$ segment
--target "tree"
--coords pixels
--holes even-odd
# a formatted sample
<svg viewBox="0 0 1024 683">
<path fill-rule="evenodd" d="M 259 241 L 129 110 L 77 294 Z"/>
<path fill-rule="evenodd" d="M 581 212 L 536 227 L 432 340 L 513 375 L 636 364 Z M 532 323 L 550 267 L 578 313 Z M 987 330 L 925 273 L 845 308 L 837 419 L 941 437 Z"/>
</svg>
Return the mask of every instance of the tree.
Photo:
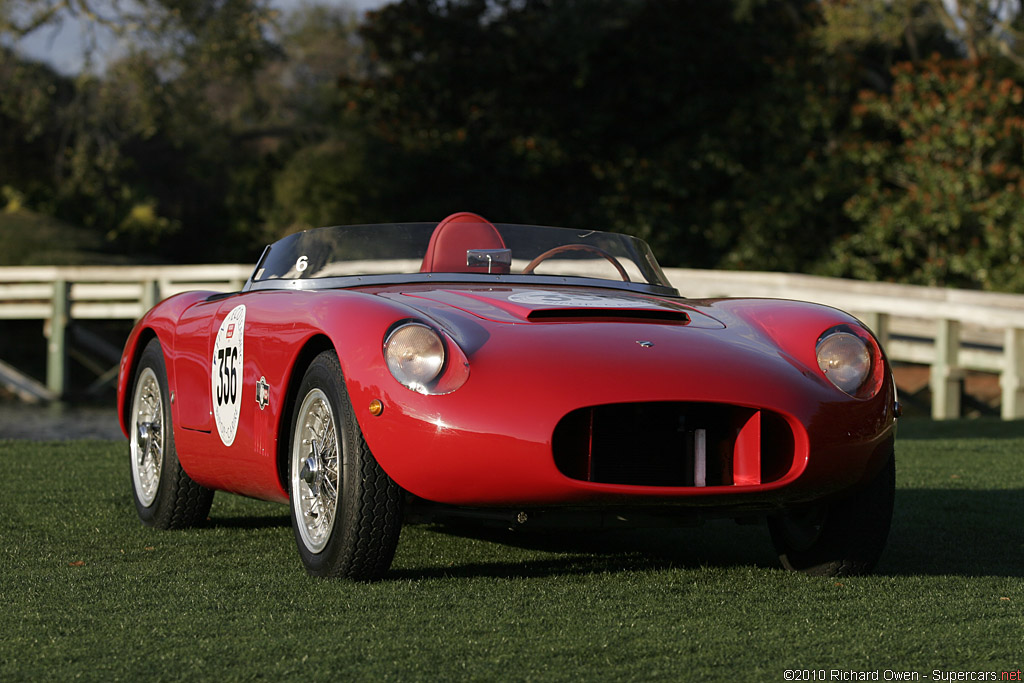
<svg viewBox="0 0 1024 683">
<path fill-rule="evenodd" d="M 271 38 L 273 14 L 266 0 L 146 0 L 129 4 L 105 3 L 101 13 L 92 0 L 5 0 L 0 7 L 0 35 L 17 36 L 44 29 L 70 11 L 90 17 L 93 25 L 133 37 L 127 52 L 98 76 L 86 70 L 71 81 L 61 100 L 52 102 L 55 125 L 47 134 L 51 187 L 49 207 L 56 215 L 99 231 L 117 248 L 129 251 L 158 249 L 174 259 L 209 260 L 248 255 L 262 235 L 252 229 L 260 220 L 264 205 L 251 199 L 270 196 L 269 173 L 276 163 L 269 155 L 265 132 L 274 128 L 276 91 L 266 89 L 261 78 L 282 56 Z M 0 100 L 31 125 L 31 113 L 18 111 L 10 92 L 0 92 Z"/>
<path fill-rule="evenodd" d="M 865 185 L 846 202 L 846 211 L 859 228 L 835 245 L 828 273 L 865 279 L 892 280 L 932 285 L 1024 291 L 1024 148 L 1024 88 L 989 61 L 978 65 L 935 57 L 919 64 L 903 63 L 894 68 L 891 94 L 862 93 L 854 114 L 863 138 L 848 150 L 865 171 Z"/>
<path fill-rule="evenodd" d="M 821 4 L 824 20 L 818 35 L 830 51 L 858 50 L 871 46 L 899 54 L 916 63 L 928 58 L 932 51 L 955 49 L 960 56 L 975 64 L 983 60 L 998 57 L 1006 58 L 1019 66 L 1024 66 L 1024 1 L 1011 0 L 823 0 Z M 881 78 L 888 77 L 885 73 L 875 75 Z"/>
<path fill-rule="evenodd" d="M 274 118 L 281 123 L 278 151 L 280 167 L 273 175 L 273 201 L 264 210 L 267 240 L 278 237 L 283 233 L 331 224 L 354 224 L 387 220 L 378 209 L 379 189 L 397 183 L 395 170 L 382 166 L 382 159 L 388 155 L 366 135 L 359 117 L 355 115 L 345 90 L 363 75 L 363 48 L 357 36 L 358 21 L 354 13 L 343 8 L 312 5 L 295 11 L 282 21 L 279 42 L 285 58 L 268 67 L 261 81 L 274 84 L 275 96 L 267 99 L 276 102 L 279 109 Z"/>
<path fill-rule="evenodd" d="M 74 84 L 44 65 L 32 63 L 22 59 L 10 49 L 0 46 L 0 83 L 4 84 L 0 92 L 0 187 L 18 195 L 20 204 L 44 205 L 52 201 L 53 161 L 57 155 L 60 127 L 58 112 L 72 96 Z"/>
<path fill-rule="evenodd" d="M 368 217 L 384 220 L 440 217 L 456 208 L 470 208 L 499 220 L 563 224 L 629 231 L 650 240 L 666 262 L 710 267 L 724 262 L 745 267 L 796 267 L 821 256 L 840 218 L 845 175 L 836 171 L 832 128 L 852 97 L 843 77 L 828 77 L 826 64 L 812 55 L 816 8 L 792 3 L 655 2 L 648 0 L 404 0 L 373 13 L 360 31 L 368 51 L 367 75 L 349 87 L 345 130 L 356 120 L 372 140 L 374 166 L 383 174 L 364 176 L 359 197 L 370 197 Z M 819 211 L 829 217 L 818 241 L 802 239 L 802 230 Z M 328 182 L 329 175 L 309 176 L 310 182 Z M 291 185 L 292 197 L 312 196 Z M 359 181 L 345 174 L 346 191 Z"/>
</svg>

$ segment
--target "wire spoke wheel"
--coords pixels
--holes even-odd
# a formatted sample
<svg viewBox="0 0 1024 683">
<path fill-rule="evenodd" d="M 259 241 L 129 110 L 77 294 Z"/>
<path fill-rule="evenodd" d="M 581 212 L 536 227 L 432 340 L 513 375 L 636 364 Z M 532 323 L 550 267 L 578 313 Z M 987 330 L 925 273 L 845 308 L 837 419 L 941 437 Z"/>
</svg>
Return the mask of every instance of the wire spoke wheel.
<svg viewBox="0 0 1024 683">
<path fill-rule="evenodd" d="M 133 496 L 137 512 L 144 525 L 164 529 L 184 528 L 202 523 L 207 517 L 213 498 L 213 492 L 192 480 L 182 467 L 175 450 L 171 404 L 165 362 L 159 341 L 154 338 L 145 347 L 138 360 L 130 412 L 126 417 L 130 433 L 130 467 Z"/>
<path fill-rule="evenodd" d="M 156 498 L 163 466 L 164 454 L 164 439 L 163 406 L 159 383 L 153 370 L 147 367 L 139 374 L 132 409 L 131 434 L 131 470 L 139 500 L 146 507 L 151 506 Z"/>
<path fill-rule="evenodd" d="M 343 577 L 359 580 L 377 580 L 386 573 L 394 555 L 401 527 L 402 490 L 380 467 L 365 441 L 358 421 L 354 415 L 337 355 L 332 351 L 324 351 L 312 360 L 299 385 L 292 414 L 288 477 L 292 525 L 300 557 L 308 573 L 320 577 Z"/>
<path fill-rule="evenodd" d="M 299 409 L 292 450 L 297 456 L 292 459 L 291 485 L 295 495 L 296 515 L 299 533 L 306 547 L 313 553 L 321 553 L 330 538 L 337 515 L 340 487 L 339 483 L 341 455 L 336 426 L 329 400 L 321 389 L 313 389 L 306 396 Z"/>
</svg>

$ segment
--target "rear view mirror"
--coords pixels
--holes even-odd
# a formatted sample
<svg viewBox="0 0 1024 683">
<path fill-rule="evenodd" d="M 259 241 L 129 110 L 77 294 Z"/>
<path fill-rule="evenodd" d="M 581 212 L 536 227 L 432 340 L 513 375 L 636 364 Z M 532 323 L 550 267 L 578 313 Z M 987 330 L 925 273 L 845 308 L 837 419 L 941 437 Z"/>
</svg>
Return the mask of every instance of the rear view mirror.
<svg viewBox="0 0 1024 683">
<path fill-rule="evenodd" d="M 483 267 L 487 267 L 489 274 L 494 266 L 498 265 L 507 266 L 511 266 L 512 259 L 511 250 L 507 249 L 471 249 L 467 250 L 467 266 Z"/>
</svg>

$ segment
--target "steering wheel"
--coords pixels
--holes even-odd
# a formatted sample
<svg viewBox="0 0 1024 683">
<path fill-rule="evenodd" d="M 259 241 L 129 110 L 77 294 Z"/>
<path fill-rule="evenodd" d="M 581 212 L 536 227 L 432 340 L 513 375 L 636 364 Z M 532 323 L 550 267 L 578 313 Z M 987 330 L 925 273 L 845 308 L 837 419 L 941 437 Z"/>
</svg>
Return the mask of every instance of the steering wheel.
<svg viewBox="0 0 1024 683">
<path fill-rule="evenodd" d="M 580 244 L 568 244 L 553 248 L 537 256 L 523 269 L 522 274 L 532 274 L 538 265 L 544 261 L 558 254 L 574 251 L 579 251 L 593 253 L 609 261 L 614 267 L 625 283 L 631 281 L 626 271 L 617 259 L 611 254 L 599 248 L 590 245 Z"/>
</svg>

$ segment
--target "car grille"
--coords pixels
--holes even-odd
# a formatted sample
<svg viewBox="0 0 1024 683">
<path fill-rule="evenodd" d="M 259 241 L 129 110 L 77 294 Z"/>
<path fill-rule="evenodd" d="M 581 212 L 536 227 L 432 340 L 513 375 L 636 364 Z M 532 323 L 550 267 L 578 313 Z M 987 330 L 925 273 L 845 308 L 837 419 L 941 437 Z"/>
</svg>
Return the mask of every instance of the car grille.
<svg viewBox="0 0 1024 683">
<path fill-rule="evenodd" d="M 590 482 L 627 485 L 689 487 L 753 485 L 772 482 L 785 476 L 793 464 L 794 440 L 790 427 L 782 417 L 769 411 L 720 404 L 676 402 L 654 402 L 595 406 L 572 411 L 559 422 L 553 436 L 553 449 L 556 466 L 566 477 Z"/>
</svg>

